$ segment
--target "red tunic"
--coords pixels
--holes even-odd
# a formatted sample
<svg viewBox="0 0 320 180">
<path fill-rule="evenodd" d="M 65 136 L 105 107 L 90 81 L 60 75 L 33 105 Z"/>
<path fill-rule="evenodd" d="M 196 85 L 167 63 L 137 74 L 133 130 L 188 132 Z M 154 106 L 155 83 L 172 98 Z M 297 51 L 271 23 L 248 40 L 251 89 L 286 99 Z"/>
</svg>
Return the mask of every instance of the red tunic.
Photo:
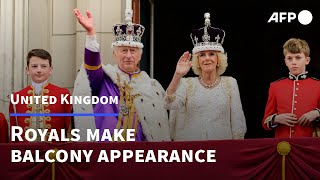
<svg viewBox="0 0 320 180">
<path fill-rule="evenodd" d="M 7 143 L 8 141 L 8 125 L 4 115 L 1 112 L 0 115 L 0 143 Z"/>
<path fill-rule="evenodd" d="M 296 115 L 298 119 L 304 114 L 315 109 L 316 108 L 320 108 L 320 81 L 312 78 L 296 79 L 285 78 L 270 84 L 268 99 L 266 106 L 265 111 L 264 117 L 262 123 L 265 130 L 271 130 L 270 123 L 269 123 L 272 119 L 273 115 L 277 114 L 288 113 L 292 113 Z M 288 126 L 279 124 L 275 130 L 275 138 L 301 137 L 312 137 L 312 127 L 305 127 L 298 125 L 296 125 L 292 128 Z"/>
<path fill-rule="evenodd" d="M 61 95 L 70 95 L 69 90 L 64 88 L 61 88 L 52 84 L 48 83 L 48 84 L 44 85 L 41 92 L 43 96 L 54 96 L 57 98 L 57 102 L 54 104 L 45 104 L 41 105 L 41 113 L 71 113 L 72 109 L 72 104 L 61 104 Z M 49 133 L 51 129 L 56 129 L 59 134 L 61 129 L 63 129 L 67 132 L 66 136 L 70 137 L 71 125 L 71 116 L 45 116 L 40 118 L 40 122 L 43 123 L 43 129 L 48 129 Z M 10 101 L 10 105 L 9 109 L 10 113 L 37 113 L 35 101 L 33 104 L 21 104 L 21 102 L 15 105 L 14 105 Z M 22 116 L 18 117 L 12 116 L 10 118 L 10 126 L 18 126 L 22 127 L 24 130 L 34 127 L 32 120 L 32 117 L 28 116 Z M 14 99 L 16 102 L 16 94 L 19 94 L 19 96 L 34 96 L 34 89 L 32 85 L 31 85 L 23 89 L 18 92 L 14 93 Z M 17 139 L 16 142 L 20 142 Z M 16 107 L 14 111 L 14 106 Z M 47 132 L 47 137 L 49 134 Z M 60 135 L 61 138 L 61 134 Z"/>
</svg>

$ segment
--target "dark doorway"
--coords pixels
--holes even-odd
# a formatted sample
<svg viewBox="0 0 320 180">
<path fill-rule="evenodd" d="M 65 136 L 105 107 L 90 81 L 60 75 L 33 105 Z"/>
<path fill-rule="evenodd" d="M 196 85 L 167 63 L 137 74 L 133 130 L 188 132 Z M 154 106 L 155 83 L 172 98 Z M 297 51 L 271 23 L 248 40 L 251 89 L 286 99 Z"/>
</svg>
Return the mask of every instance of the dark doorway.
<svg viewBox="0 0 320 180">
<path fill-rule="evenodd" d="M 150 34 L 150 30 L 151 26 L 150 27 L 151 21 L 151 2 L 148 0 L 140 0 L 140 22 L 146 29 L 143 35 L 142 42 L 144 45 L 143 51 L 142 58 L 140 62 L 140 69 L 146 71 L 149 75 L 150 73 L 150 38 L 151 38 Z"/>
</svg>

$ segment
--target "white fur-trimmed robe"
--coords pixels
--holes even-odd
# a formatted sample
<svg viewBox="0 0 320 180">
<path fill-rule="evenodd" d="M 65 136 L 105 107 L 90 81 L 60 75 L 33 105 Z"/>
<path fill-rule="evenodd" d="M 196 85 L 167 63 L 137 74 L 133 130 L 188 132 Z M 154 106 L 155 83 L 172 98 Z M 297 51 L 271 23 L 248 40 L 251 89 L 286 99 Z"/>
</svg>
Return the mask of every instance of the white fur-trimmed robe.
<svg viewBox="0 0 320 180">
<path fill-rule="evenodd" d="M 169 123 L 167 111 L 164 106 L 164 100 L 165 92 L 163 88 L 157 80 L 150 78 L 146 72 L 141 71 L 139 75 L 133 75 L 132 80 L 129 79 L 129 75 L 123 72 L 119 69 L 117 65 L 113 66 L 109 64 L 102 66 L 105 73 L 110 77 L 112 81 L 116 84 L 117 73 L 120 77 L 120 82 L 123 87 L 124 81 L 126 81 L 133 89 L 131 94 L 138 94 L 142 95 L 134 99 L 134 104 L 137 110 L 139 116 L 139 120 L 141 123 L 142 129 L 147 141 L 170 141 Z M 91 90 L 87 73 L 84 67 L 82 66 L 77 76 L 74 87 L 73 96 L 91 96 Z M 90 129 L 94 130 L 96 128 L 95 124 L 95 120 L 93 116 L 87 116 L 85 117 L 79 116 L 74 118 L 75 124 L 75 129 L 80 129 L 80 133 L 81 141 L 86 141 L 86 130 Z M 75 113 L 93 113 L 93 109 L 92 105 L 80 104 L 75 104 L 73 107 Z"/>
</svg>

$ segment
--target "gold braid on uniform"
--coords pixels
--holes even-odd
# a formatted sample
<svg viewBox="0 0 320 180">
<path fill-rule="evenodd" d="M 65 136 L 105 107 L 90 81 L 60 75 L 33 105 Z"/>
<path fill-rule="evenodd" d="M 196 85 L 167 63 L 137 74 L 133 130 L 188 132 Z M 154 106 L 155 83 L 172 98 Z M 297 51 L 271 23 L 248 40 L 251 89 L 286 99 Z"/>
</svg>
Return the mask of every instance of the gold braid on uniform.
<svg viewBox="0 0 320 180">
<path fill-rule="evenodd" d="M 42 104 L 40 101 L 37 105 L 35 102 L 35 98 L 34 97 L 36 96 L 35 91 L 33 86 L 32 85 L 32 89 L 27 91 L 27 94 L 32 94 L 32 103 L 28 102 L 27 107 L 27 109 L 31 108 L 31 111 L 29 110 L 26 111 L 26 113 L 50 113 L 50 109 L 46 109 L 44 108 L 49 106 L 49 104 Z M 46 122 L 51 120 L 51 117 L 46 116 L 40 117 L 41 116 L 37 116 L 35 117 L 31 116 L 25 119 L 26 124 L 27 123 L 29 123 L 29 126 L 24 127 L 27 129 L 32 128 L 34 127 L 33 122 L 33 118 L 37 119 L 36 120 L 35 129 L 40 129 L 40 123 L 44 124 L 43 125 L 41 129 L 43 130 L 46 129 L 51 129 L 51 125 Z M 49 93 L 49 90 L 45 88 L 48 84 L 48 82 L 44 85 L 43 86 L 39 95 L 42 97 L 43 97 L 45 93 Z M 36 140 L 36 141 L 40 141 L 40 139 L 37 139 L 41 136 L 36 136 L 38 137 Z M 47 139 L 44 140 L 47 141 Z M 47 134 L 48 136 L 48 131 Z"/>
<path fill-rule="evenodd" d="M 134 102 L 133 102 L 136 97 L 140 96 L 140 94 L 132 95 L 132 89 L 126 81 L 124 81 L 124 85 L 122 86 L 120 82 L 120 76 L 121 75 L 117 74 L 117 86 L 119 87 L 120 97 L 120 110 L 116 127 L 119 130 L 122 124 L 122 127 L 123 131 L 122 135 L 125 140 L 126 138 L 126 130 L 128 129 L 132 129 L 134 122 L 134 129 L 135 129 L 134 133 L 134 137 L 135 137 L 138 125 L 138 121 L 139 119 L 138 114 L 135 107 Z"/>
</svg>

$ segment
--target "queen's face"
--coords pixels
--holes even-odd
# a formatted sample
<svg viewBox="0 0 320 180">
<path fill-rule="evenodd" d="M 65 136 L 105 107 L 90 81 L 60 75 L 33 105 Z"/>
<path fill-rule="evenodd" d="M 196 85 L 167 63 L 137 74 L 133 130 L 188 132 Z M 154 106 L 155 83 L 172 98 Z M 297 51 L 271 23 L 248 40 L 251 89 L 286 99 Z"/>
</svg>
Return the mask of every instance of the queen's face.
<svg viewBox="0 0 320 180">
<path fill-rule="evenodd" d="M 209 73 L 216 72 L 217 68 L 216 69 L 218 62 L 218 58 L 217 53 L 218 53 L 217 51 L 209 50 L 207 51 L 202 51 L 199 53 L 198 60 L 201 72 L 204 73 Z"/>
</svg>

